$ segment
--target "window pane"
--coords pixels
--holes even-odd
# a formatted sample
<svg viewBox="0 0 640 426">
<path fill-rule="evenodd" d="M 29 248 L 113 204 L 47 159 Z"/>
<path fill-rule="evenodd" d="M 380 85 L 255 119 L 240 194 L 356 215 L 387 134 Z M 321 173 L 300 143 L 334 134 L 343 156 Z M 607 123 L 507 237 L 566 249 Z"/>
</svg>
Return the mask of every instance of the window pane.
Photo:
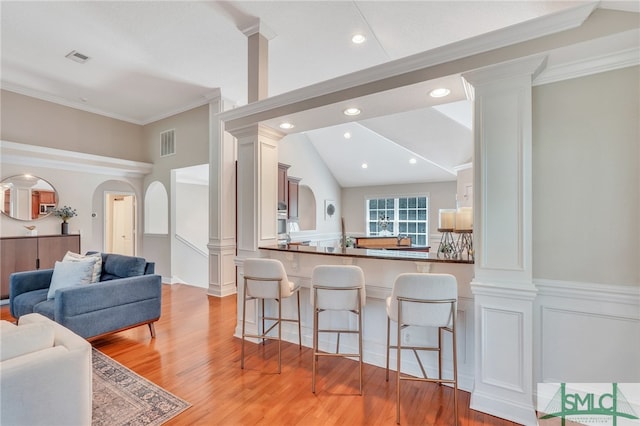
<svg viewBox="0 0 640 426">
<path fill-rule="evenodd" d="M 408 223 L 408 232 L 412 234 L 416 233 L 416 224 L 414 223 Z"/>
<path fill-rule="evenodd" d="M 369 213 L 369 220 L 377 220 L 377 212 L 375 210 L 371 210 Z"/>
<path fill-rule="evenodd" d="M 415 210 L 409 210 L 408 215 L 408 219 L 411 220 L 416 220 L 417 215 Z"/>
<path fill-rule="evenodd" d="M 418 207 L 421 208 L 425 208 L 427 207 L 426 202 L 426 197 L 419 197 L 418 200 Z"/>
<path fill-rule="evenodd" d="M 390 198 L 391 199 L 386 199 L 386 208 L 389 209 L 393 209 L 394 207 L 394 199 Z"/>
<path fill-rule="evenodd" d="M 400 210 L 399 213 L 399 219 L 402 220 L 406 220 L 407 218 L 407 214 L 406 210 Z"/>
<path fill-rule="evenodd" d="M 390 211 L 387 211 L 387 216 L 391 222 L 392 221 L 394 220 L 394 213 L 396 213 L 392 210 L 388 210 Z"/>
<path fill-rule="evenodd" d="M 379 199 L 381 200 L 377 200 L 377 208 L 380 209 L 384 209 L 385 207 L 385 200 L 383 199 Z"/>
<path fill-rule="evenodd" d="M 400 223 L 399 224 L 399 232 L 402 233 L 406 233 L 407 231 L 407 224 L 404 222 Z"/>
<path fill-rule="evenodd" d="M 424 246 L 428 245 L 426 243 L 426 237 L 423 235 L 419 235 L 417 238 L 417 242 L 415 244 L 417 245 Z"/>
<path fill-rule="evenodd" d="M 402 208 L 406 208 L 407 206 L 407 199 L 405 198 L 400 198 L 399 201 L 399 207 Z"/>
<path fill-rule="evenodd" d="M 370 223 L 369 224 L 369 232 L 371 233 L 376 231 L 376 225 L 377 227 L 376 223 L 372 222 Z"/>
<path fill-rule="evenodd" d="M 377 206 L 377 201 L 373 199 L 371 200 L 369 200 L 368 205 L 369 203 L 369 208 L 371 209 L 375 209 Z"/>
<path fill-rule="evenodd" d="M 408 199 L 408 207 L 411 208 L 415 208 L 417 203 L 416 200 L 417 199 L 413 197 Z"/>
<path fill-rule="evenodd" d="M 419 222 L 418 225 L 418 233 L 426 233 L 426 223 L 422 222 Z"/>
<path fill-rule="evenodd" d="M 418 220 L 426 221 L 427 217 L 426 210 L 418 210 Z"/>
</svg>

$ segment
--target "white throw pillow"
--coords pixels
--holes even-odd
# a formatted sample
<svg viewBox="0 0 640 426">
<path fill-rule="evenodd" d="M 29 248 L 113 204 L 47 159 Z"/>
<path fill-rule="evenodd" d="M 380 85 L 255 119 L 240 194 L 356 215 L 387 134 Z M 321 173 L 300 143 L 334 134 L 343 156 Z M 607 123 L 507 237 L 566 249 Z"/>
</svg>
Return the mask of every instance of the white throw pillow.
<svg viewBox="0 0 640 426">
<path fill-rule="evenodd" d="M 55 294 L 56 290 L 68 287 L 78 286 L 91 283 L 95 259 L 72 262 L 62 262 L 56 261 L 47 298 L 51 299 L 55 298 Z"/>
<path fill-rule="evenodd" d="M 90 260 L 95 259 L 94 267 L 93 272 L 91 283 L 94 283 L 100 281 L 102 270 L 102 257 L 100 253 L 95 253 L 84 255 L 68 251 L 63 258 L 62 262 L 65 262 L 92 261 Z"/>
<path fill-rule="evenodd" d="M 4 326 L 0 327 L 0 361 L 3 361 L 54 346 L 54 327 L 48 323 L 32 323 L 28 324 L 10 327 Z"/>
</svg>

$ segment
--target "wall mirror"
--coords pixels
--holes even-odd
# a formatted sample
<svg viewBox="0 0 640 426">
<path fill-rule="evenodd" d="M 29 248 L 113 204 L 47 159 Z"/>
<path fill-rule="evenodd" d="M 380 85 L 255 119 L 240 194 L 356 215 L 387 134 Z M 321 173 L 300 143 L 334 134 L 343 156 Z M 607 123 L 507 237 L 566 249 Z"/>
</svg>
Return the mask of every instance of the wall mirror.
<svg viewBox="0 0 640 426">
<path fill-rule="evenodd" d="M 2 213 L 14 219 L 26 221 L 30 221 L 40 219 L 49 215 L 56 209 L 58 201 L 58 195 L 55 189 L 50 183 L 43 179 L 29 174 L 25 174 L 10 177 L 3 179 L 0 183 L 0 206 Z"/>
</svg>

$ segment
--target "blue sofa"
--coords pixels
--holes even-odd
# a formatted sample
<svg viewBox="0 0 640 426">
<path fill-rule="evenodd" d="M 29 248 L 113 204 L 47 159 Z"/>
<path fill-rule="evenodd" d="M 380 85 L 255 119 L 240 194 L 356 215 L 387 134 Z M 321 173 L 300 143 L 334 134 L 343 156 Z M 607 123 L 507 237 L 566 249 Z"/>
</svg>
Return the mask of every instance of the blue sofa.
<svg viewBox="0 0 640 426">
<path fill-rule="evenodd" d="M 10 312 L 15 319 L 33 312 L 42 314 L 87 339 L 142 325 L 148 324 L 153 339 L 155 335 L 154 322 L 160 318 L 162 286 L 160 275 L 154 275 L 155 264 L 139 257 L 127 256 L 117 254 L 101 253 L 102 261 L 102 269 L 99 282 L 79 286 L 56 289 L 54 299 L 46 299 L 54 269 L 39 270 L 13 273 L 10 277 Z"/>
</svg>

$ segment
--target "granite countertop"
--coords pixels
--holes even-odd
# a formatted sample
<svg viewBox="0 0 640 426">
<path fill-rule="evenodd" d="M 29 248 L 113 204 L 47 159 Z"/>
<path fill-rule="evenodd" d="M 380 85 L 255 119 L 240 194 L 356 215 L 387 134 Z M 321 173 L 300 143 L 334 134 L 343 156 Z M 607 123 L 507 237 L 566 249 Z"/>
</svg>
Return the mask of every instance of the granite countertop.
<svg viewBox="0 0 640 426">
<path fill-rule="evenodd" d="M 301 253 L 319 255 L 327 255 L 347 257 L 387 259 L 396 260 L 420 261 L 429 262 L 473 264 L 473 258 L 467 258 L 466 255 L 461 258 L 446 258 L 435 253 L 428 252 L 381 249 L 340 248 L 313 246 L 297 244 L 281 244 L 283 245 L 263 246 L 258 248 L 266 250 L 295 253 Z"/>
</svg>

